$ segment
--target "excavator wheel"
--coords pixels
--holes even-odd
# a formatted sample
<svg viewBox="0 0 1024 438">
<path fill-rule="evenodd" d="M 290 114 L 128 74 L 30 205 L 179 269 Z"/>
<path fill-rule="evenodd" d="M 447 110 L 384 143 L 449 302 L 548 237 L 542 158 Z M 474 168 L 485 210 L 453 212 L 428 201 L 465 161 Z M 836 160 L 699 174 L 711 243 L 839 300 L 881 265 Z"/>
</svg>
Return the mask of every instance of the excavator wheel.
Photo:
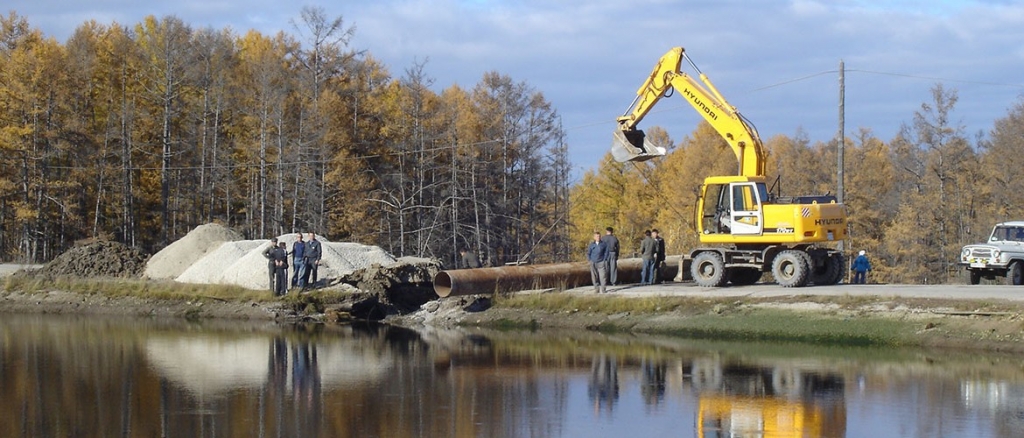
<svg viewBox="0 0 1024 438">
<path fill-rule="evenodd" d="M 755 268 L 732 268 L 729 272 L 729 279 L 732 284 L 739 286 L 756 284 L 762 278 L 762 272 Z"/>
<path fill-rule="evenodd" d="M 772 266 L 772 273 L 779 285 L 785 287 L 802 287 L 807 284 L 810 270 L 810 256 L 803 251 L 795 250 L 786 250 L 779 253 L 774 260 Z"/>
<path fill-rule="evenodd" d="M 691 265 L 691 276 L 698 285 L 702 287 L 717 287 L 724 286 L 728 280 L 722 256 L 716 252 L 707 251 L 700 253 L 693 258 Z"/>
<path fill-rule="evenodd" d="M 835 253 L 831 255 L 825 255 L 821 266 L 813 268 L 810 274 L 810 282 L 816 285 L 832 285 L 836 284 L 841 280 L 844 273 L 845 263 L 845 259 L 841 253 Z"/>
<path fill-rule="evenodd" d="M 846 272 L 847 265 L 845 256 L 841 253 L 836 252 L 830 259 L 835 269 L 835 275 L 829 284 L 835 285 L 840 283 L 844 277 Z"/>
</svg>

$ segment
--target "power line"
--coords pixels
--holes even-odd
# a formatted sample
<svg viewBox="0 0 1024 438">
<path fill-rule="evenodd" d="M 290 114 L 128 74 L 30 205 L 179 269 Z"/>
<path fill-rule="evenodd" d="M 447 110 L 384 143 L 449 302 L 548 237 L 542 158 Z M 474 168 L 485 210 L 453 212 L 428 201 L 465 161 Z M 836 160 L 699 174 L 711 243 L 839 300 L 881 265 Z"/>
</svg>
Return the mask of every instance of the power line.
<svg viewBox="0 0 1024 438">
<path fill-rule="evenodd" d="M 934 77 L 901 73 L 888 72 L 860 69 L 851 69 L 847 68 L 845 72 L 856 72 L 870 74 L 928 80 L 933 81 L 982 85 L 1010 87 L 1017 88 L 1024 88 L 1024 84 L 1017 84 L 996 82 L 954 79 L 939 77 Z M 801 81 L 828 74 L 836 74 L 839 70 L 827 70 L 805 76 L 787 80 L 751 90 L 750 92 L 756 92 L 792 83 Z"/>
<path fill-rule="evenodd" d="M 953 79 L 937 77 L 932 77 L 899 73 L 884 72 L 868 70 L 854 69 L 846 69 L 847 73 L 851 71 L 872 74 L 902 77 L 917 79 L 924 79 L 943 82 L 964 83 L 980 85 L 1003 86 L 1017 88 L 1024 88 L 1024 84 L 1018 84 L 994 82 L 969 80 Z"/>
<path fill-rule="evenodd" d="M 1024 88 L 1024 84 L 1004 83 L 1000 82 L 980 81 L 927 76 L 879 71 L 862 69 L 851 69 L 847 68 L 845 72 L 852 72 L 927 80 L 944 82 L 1006 87 L 1017 88 Z M 752 93 L 778 87 L 789 84 L 804 81 L 824 75 L 837 74 L 838 70 L 833 69 L 818 72 L 795 78 L 785 80 L 753 89 L 748 92 Z M 597 122 L 590 122 L 564 128 L 568 131 L 587 128 L 613 122 L 608 120 Z M 651 113 L 658 113 L 674 111 L 686 107 L 685 104 L 666 108 L 661 108 L 651 111 Z"/>
<path fill-rule="evenodd" d="M 860 69 L 846 69 L 846 72 L 852 72 L 935 81 L 1018 88 L 1024 88 L 1024 84 L 1019 84 L 956 79 Z M 463 143 L 409 151 L 390 151 L 385 154 L 377 154 L 349 157 L 345 160 L 356 160 L 376 158 L 386 155 L 404 155 L 438 151 L 461 147 L 479 146 L 504 140 L 499 138 L 469 143 Z M 751 93 L 778 87 L 811 79 L 824 75 L 835 74 L 839 71 L 834 69 L 818 72 L 795 78 L 785 80 L 750 90 Z M 240 169 L 259 168 L 259 164 L 234 164 L 232 165 L 200 166 L 181 166 L 167 167 L 167 171 L 185 171 L 207 169 L 214 170 L 221 169 L 236 170 Z M 268 163 L 266 167 L 273 168 L 297 165 L 319 165 L 334 161 L 332 158 L 322 160 L 311 160 Z M 602 120 L 566 127 L 564 131 L 572 131 L 607 124 L 614 123 L 614 120 Z M 661 107 L 650 112 L 651 114 L 671 112 L 687 107 L 686 104 L 666 107 Z M 47 166 L 52 169 L 67 170 L 78 170 L 95 167 L 93 166 Z M 163 170 L 163 167 L 131 167 L 127 170 L 138 171 L 150 171 Z"/>
<path fill-rule="evenodd" d="M 222 170 L 237 170 L 254 169 L 262 167 L 273 168 L 282 168 L 300 165 L 320 165 L 329 163 L 338 160 L 327 158 L 329 159 L 273 162 L 269 162 L 263 165 L 257 164 L 228 164 L 185 166 L 170 166 L 166 168 L 159 166 L 137 166 L 127 167 L 128 171 L 158 171 L 162 170 L 173 171 Z M 347 157 L 342 160 L 362 160 L 387 156 L 408 155 L 449 150 L 460 147 L 469 147 L 501 142 L 502 138 L 469 143 L 465 143 L 413 150 L 401 151 L 395 150 L 380 154 L 363 155 Z M 59 166 L 49 165 L 47 169 L 64 170 L 73 170 L 94 169 L 95 165 L 83 166 Z M 126 170 L 118 165 L 110 166 L 119 170 Z"/>
</svg>

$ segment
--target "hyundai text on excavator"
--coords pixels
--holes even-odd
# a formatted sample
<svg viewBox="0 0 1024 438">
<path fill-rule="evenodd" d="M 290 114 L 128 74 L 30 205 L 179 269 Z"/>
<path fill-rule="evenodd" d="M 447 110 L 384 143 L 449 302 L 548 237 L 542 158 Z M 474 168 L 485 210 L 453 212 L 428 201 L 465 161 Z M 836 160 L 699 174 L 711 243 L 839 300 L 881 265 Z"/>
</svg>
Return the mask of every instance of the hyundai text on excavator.
<svg viewBox="0 0 1024 438">
<path fill-rule="evenodd" d="M 677 92 L 722 136 L 734 151 L 739 164 L 736 176 L 708 176 L 701 187 L 695 206 L 693 223 L 702 246 L 690 251 L 690 273 L 697 284 L 704 287 L 719 287 L 727 284 L 746 285 L 757 283 L 765 272 L 771 272 L 776 281 L 784 287 L 802 287 L 811 283 L 821 285 L 838 283 L 844 276 L 845 261 L 841 252 L 820 244 L 847 238 L 847 220 L 844 206 L 828 195 L 785 197 L 770 193 L 765 172 L 766 152 L 754 126 L 726 101 L 714 86 L 689 58 L 682 47 L 675 47 L 662 56 L 651 74 L 638 89 L 636 97 L 624 115 L 618 118 L 618 127 L 614 133 L 612 155 L 618 162 L 643 161 L 665 155 L 666 150 L 647 141 L 643 132 L 636 127 L 662 98 Z M 684 58 L 699 75 L 700 83 L 679 69 Z"/>
</svg>

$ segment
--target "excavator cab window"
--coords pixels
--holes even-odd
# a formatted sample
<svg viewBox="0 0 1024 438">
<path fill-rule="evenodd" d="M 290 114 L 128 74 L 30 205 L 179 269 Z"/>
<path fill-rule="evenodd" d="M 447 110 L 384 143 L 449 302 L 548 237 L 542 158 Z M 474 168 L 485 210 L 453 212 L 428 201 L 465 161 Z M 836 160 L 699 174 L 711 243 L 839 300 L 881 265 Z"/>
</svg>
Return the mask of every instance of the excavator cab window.
<svg viewBox="0 0 1024 438">
<path fill-rule="evenodd" d="M 724 184 L 717 184 L 706 188 L 706 198 L 703 204 L 702 221 L 702 229 L 705 234 L 729 233 L 728 224 L 728 220 L 730 216 L 730 197 L 729 186 Z"/>
<path fill-rule="evenodd" d="M 730 234 L 760 234 L 763 230 L 762 226 L 763 214 L 761 209 L 762 193 L 766 192 L 764 183 L 745 182 L 731 184 L 732 200 L 732 209 L 727 222 Z"/>
</svg>

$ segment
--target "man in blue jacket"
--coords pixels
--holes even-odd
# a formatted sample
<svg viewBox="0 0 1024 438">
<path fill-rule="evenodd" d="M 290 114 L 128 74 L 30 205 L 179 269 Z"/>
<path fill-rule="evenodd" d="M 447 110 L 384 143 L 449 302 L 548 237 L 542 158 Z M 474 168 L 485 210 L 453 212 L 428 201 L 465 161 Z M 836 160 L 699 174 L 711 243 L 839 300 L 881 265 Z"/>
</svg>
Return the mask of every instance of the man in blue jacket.
<svg viewBox="0 0 1024 438">
<path fill-rule="evenodd" d="M 303 259 L 304 257 L 305 244 L 301 233 L 296 233 L 296 241 L 293 243 L 291 252 L 293 268 L 293 275 L 291 281 L 291 288 L 304 287 L 305 283 L 301 280 L 305 273 L 305 263 Z"/>
<path fill-rule="evenodd" d="M 593 241 L 588 245 L 587 252 L 587 257 L 590 267 L 592 282 L 597 293 L 605 293 L 607 282 L 607 265 L 606 260 L 608 256 L 608 246 L 602 241 L 600 232 L 594 232 L 593 237 Z"/>
<path fill-rule="evenodd" d="M 866 251 L 861 250 L 853 263 L 851 269 L 854 271 L 853 284 L 865 284 L 866 280 L 866 273 L 871 270 L 870 262 L 866 256 Z"/>
</svg>

